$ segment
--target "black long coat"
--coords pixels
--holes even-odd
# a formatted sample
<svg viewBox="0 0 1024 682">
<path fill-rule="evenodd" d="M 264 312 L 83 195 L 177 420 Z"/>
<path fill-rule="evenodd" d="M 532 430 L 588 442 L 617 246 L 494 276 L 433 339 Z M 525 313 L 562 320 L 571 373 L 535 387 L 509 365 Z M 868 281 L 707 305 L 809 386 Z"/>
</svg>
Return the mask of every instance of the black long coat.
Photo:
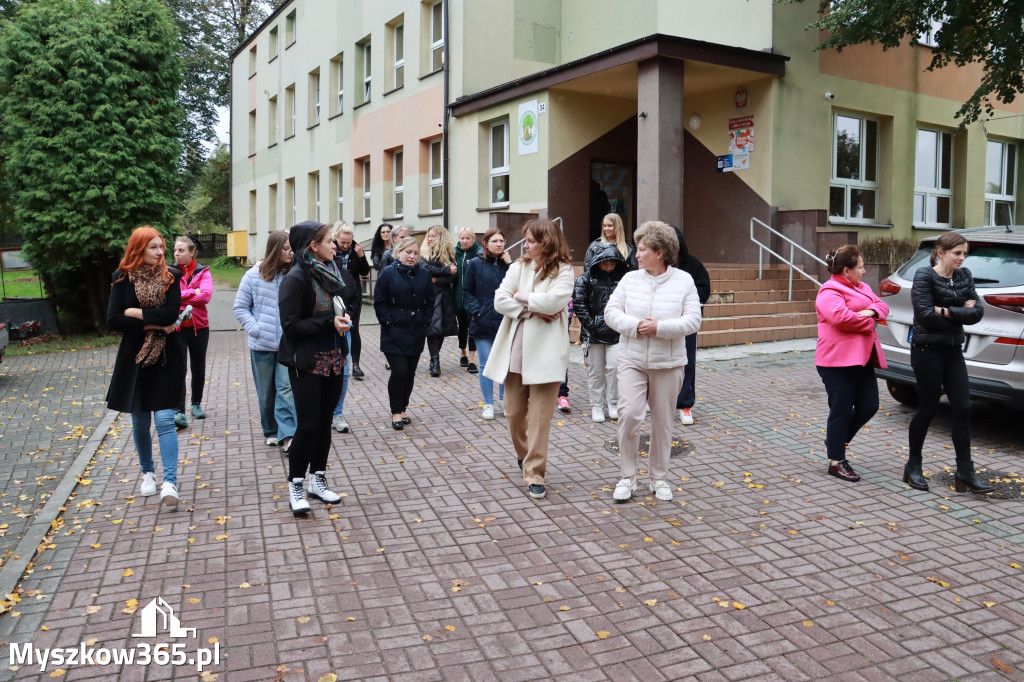
<svg viewBox="0 0 1024 682">
<path fill-rule="evenodd" d="M 456 316 L 455 299 L 455 291 L 457 275 L 450 272 L 450 265 L 445 265 L 437 258 L 423 261 L 424 266 L 434 280 L 435 303 L 429 336 L 454 336 L 458 334 L 458 324 Z"/>
<path fill-rule="evenodd" d="M 173 331 L 167 338 L 162 355 L 156 363 L 148 367 L 142 367 L 135 362 L 135 358 L 142 346 L 145 336 L 143 328 L 147 323 L 166 326 L 176 321 L 180 306 L 180 272 L 174 268 L 168 268 L 175 277 L 167 291 L 163 305 L 153 308 L 143 308 L 143 320 L 126 317 L 123 312 L 129 308 L 141 308 L 134 286 L 120 270 L 112 275 L 113 284 L 108 305 L 107 318 L 108 327 L 122 334 L 106 399 L 108 409 L 128 413 L 137 408 L 148 412 L 177 408 L 186 371 L 183 353 Z"/>
<path fill-rule="evenodd" d="M 429 274 L 420 262 L 412 268 L 397 262 L 380 272 L 374 291 L 375 312 L 380 324 L 380 348 L 382 353 L 412 356 L 421 354 L 434 310 L 434 293 Z"/>
</svg>

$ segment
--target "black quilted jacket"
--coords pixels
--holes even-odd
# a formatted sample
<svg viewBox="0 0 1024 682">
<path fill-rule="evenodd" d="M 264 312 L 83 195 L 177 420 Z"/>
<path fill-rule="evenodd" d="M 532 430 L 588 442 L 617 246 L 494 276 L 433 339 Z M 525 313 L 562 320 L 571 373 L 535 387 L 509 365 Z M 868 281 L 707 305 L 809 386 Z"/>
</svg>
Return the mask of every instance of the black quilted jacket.
<svg viewBox="0 0 1024 682">
<path fill-rule="evenodd" d="M 976 291 L 972 275 L 966 267 L 953 271 L 953 278 L 941 278 L 930 265 L 918 269 L 915 273 L 911 295 L 914 312 L 913 325 L 913 344 L 961 346 L 965 340 L 964 325 L 971 325 L 980 321 L 984 313 L 981 300 Z M 933 310 L 935 306 L 949 309 L 949 318 L 942 317 Z M 974 300 L 977 304 L 972 308 L 963 307 L 966 300 Z"/>
</svg>

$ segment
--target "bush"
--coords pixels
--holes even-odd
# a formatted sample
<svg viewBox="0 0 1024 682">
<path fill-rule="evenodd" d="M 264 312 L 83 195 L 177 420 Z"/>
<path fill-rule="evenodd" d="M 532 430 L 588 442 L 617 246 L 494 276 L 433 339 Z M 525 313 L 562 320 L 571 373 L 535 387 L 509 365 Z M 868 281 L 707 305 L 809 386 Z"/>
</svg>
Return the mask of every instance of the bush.
<svg viewBox="0 0 1024 682">
<path fill-rule="evenodd" d="M 891 272 L 894 272 L 911 258 L 919 250 L 919 241 L 904 239 L 876 238 L 860 241 L 859 246 L 865 263 L 888 263 Z"/>
<path fill-rule="evenodd" d="M 216 258 L 210 263 L 210 267 L 217 269 L 237 268 L 242 266 L 237 257 L 224 256 L 220 256 Z"/>
</svg>

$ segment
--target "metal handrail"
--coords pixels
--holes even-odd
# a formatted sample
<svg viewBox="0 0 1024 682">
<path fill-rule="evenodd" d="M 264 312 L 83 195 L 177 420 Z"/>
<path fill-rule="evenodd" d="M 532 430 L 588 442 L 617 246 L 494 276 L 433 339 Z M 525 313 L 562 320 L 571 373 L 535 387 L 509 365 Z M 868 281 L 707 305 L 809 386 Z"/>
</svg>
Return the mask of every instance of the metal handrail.
<svg viewBox="0 0 1024 682">
<path fill-rule="evenodd" d="M 821 282 L 805 271 L 794 262 L 794 249 L 798 249 L 818 263 L 827 267 L 826 262 L 797 243 L 757 218 L 751 218 L 750 227 L 750 240 L 759 247 L 759 262 L 758 279 L 763 279 L 763 255 L 765 251 L 777 258 L 789 267 L 789 289 L 788 300 L 792 302 L 793 282 L 793 270 L 821 287 Z M 785 242 L 789 244 L 789 259 L 776 252 L 767 245 L 759 241 L 754 235 L 755 223 L 779 237 Z"/>
<path fill-rule="evenodd" d="M 525 237 L 510 246 L 506 247 L 506 252 L 509 252 L 510 256 L 512 255 L 510 250 L 518 247 L 521 251 L 523 242 L 525 242 Z M 564 232 L 564 222 L 562 217 L 557 217 L 551 220 L 558 224 L 560 231 Z"/>
</svg>

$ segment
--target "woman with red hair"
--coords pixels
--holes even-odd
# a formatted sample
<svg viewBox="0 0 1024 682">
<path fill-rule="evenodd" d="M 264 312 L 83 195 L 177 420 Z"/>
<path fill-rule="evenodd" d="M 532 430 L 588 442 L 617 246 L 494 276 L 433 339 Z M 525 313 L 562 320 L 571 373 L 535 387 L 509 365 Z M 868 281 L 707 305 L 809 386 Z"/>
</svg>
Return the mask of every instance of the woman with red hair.
<svg viewBox="0 0 1024 682">
<path fill-rule="evenodd" d="M 156 493 L 155 472 L 152 452 L 151 419 L 155 423 L 162 463 L 161 501 L 173 507 L 178 504 L 177 479 L 178 444 L 174 420 L 174 412 L 185 372 L 184 359 L 177 342 L 167 336 L 175 333 L 181 293 L 178 283 L 178 270 L 169 269 L 164 258 L 166 246 L 163 237 L 152 226 L 142 226 L 133 231 L 118 269 L 114 274 L 107 314 L 108 327 L 122 334 L 106 399 L 108 408 L 132 414 L 133 437 L 142 470 L 141 495 L 150 496 Z"/>
</svg>

